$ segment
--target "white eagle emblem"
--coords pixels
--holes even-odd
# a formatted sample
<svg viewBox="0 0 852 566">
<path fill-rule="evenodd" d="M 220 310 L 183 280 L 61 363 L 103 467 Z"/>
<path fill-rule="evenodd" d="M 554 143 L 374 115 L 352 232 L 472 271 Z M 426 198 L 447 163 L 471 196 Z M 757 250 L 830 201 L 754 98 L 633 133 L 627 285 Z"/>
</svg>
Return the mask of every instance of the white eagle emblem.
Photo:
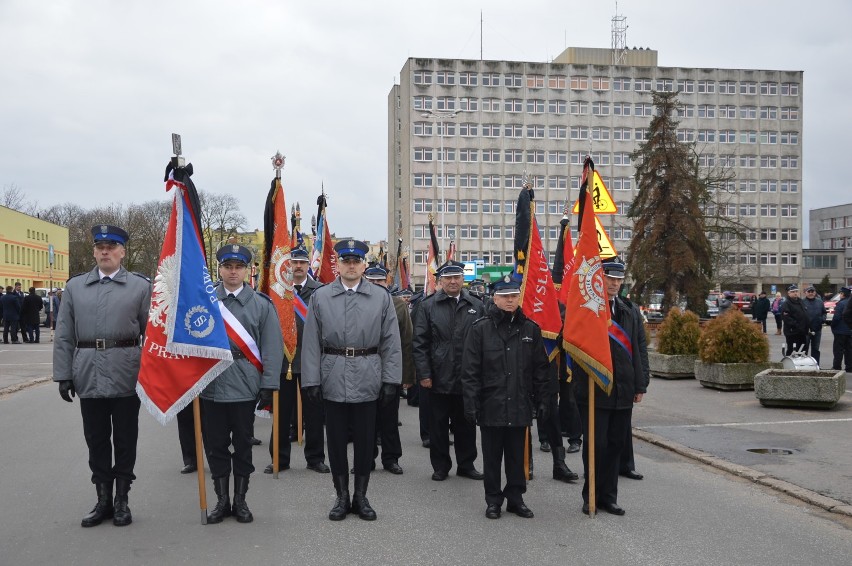
<svg viewBox="0 0 852 566">
<path fill-rule="evenodd" d="M 157 327 L 161 326 L 165 328 L 169 305 L 173 302 L 175 295 L 177 268 L 177 259 L 174 255 L 165 257 L 158 267 L 153 286 L 149 318 L 153 326 Z"/>
</svg>

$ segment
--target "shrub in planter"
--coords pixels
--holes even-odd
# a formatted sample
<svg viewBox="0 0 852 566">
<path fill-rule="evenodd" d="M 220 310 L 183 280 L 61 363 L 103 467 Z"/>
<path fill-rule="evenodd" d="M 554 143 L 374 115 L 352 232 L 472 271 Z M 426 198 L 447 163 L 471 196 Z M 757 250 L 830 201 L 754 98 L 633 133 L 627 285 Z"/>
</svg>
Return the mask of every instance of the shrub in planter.
<svg viewBox="0 0 852 566">
<path fill-rule="evenodd" d="M 700 360 L 705 363 L 767 363 L 769 355 L 769 345 L 766 337 L 759 326 L 752 323 L 738 310 L 732 310 L 727 313 L 710 321 L 705 327 L 698 341 Z"/>
<path fill-rule="evenodd" d="M 745 390 L 754 388 L 754 376 L 761 371 L 773 367 L 780 367 L 780 364 L 768 364 L 769 350 L 768 341 L 759 326 L 752 323 L 738 310 L 733 310 L 713 320 L 706 325 L 699 340 L 699 359 L 695 364 L 695 375 L 702 386 L 722 390 Z"/>
<path fill-rule="evenodd" d="M 677 308 L 672 308 L 660 326 L 656 338 L 656 349 L 648 352 L 651 375 L 662 378 L 671 379 L 692 378 L 698 351 L 698 342 L 701 331 L 699 325 L 699 319 L 697 315 L 689 311 L 684 312 Z"/>
<path fill-rule="evenodd" d="M 698 347 L 701 330 L 699 326 L 699 317 L 691 311 L 682 311 L 675 306 L 669 312 L 658 330 L 656 344 L 656 351 L 661 354 L 672 355 L 698 355 Z"/>
</svg>

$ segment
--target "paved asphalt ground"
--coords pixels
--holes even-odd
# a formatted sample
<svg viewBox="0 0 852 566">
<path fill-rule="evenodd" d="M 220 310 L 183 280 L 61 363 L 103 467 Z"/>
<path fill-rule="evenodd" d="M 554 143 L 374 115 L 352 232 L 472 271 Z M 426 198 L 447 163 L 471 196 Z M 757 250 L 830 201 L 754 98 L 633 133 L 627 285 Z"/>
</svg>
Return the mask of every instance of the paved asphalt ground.
<svg viewBox="0 0 852 566">
<path fill-rule="evenodd" d="M 848 394 L 833 411 L 762 408 L 751 392 L 718 392 L 704 389 L 694 380 L 669 381 L 653 379 L 646 400 L 634 411 L 635 434 L 650 441 L 635 440 L 637 469 L 646 476 L 644 481 L 620 480 L 619 502 L 628 512 L 623 518 L 602 513 L 592 520 L 581 514 L 580 484 L 566 485 L 550 479 L 550 455 L 535 449 L 536 475 L 524 497 L 537 516 L 529 521 L 507 513 L 498 521 L 485 519 L 482 483 L 451 475 L 445 483 L 432 482 L 427 451 L 420 446 L 416 409 L 401 404 L 404 476 L 394 476 L 382 470 L 373 474 L 368 495 L 380 518 L 371 524 L 352 517 L 338 524 L 325 518 L 334 498 L 330 477 L 306 470 L 300 448 L 294 446 L 292 467 L 276 480 L 259 472 L 268 462 L 269 420 L 258 420 L 255 433 L 265 444 L 254 448 L 255 467 L 247 499 L 256 519 L 253 524 L 200 525 L 196 475 L 183 476 L 175 422 L 163 427 L 142 410 L 136 476 L 129 500 L 135 523 L 122 529 L 108 524 L 82 530 L 78 521 L 94 505 L 78 403 L 61 402 L 54 383 L 38 383 L 51 374 L 50 340 L 37 345 L 0 346 L 0 502 L 0 566 L 26 565 L 187 564 L 564 564 L 699 565 L 707 564 L 790 565 L 794 564 L 849 565 L 852 554 L 852 399 Z M 785 448 L 794 452 L 787 456 L 754 454 L 747 448 Z M 581 473 L 580 455 L 568 455 L 568 466 Z M 780 337 L 770 336 L 774 359 L 780 359 Z M 826 335 L 822 350 L 830 352 L 831 334 Z M 208 498 L 213 499 L 212 484 L 207 476 Z"/>
</svg>

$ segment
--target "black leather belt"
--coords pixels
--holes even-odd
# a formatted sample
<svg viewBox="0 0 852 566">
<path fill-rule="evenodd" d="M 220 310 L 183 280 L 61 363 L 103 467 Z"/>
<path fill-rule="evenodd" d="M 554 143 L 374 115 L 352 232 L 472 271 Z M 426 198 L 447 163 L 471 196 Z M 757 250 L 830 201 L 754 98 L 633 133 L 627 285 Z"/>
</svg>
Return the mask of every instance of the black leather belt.
<svg viewBox="0 0 852 566">
<path fill-rule="evenodd" d="M 378 353 L 378 348 L 376 347 L 360 349 L 352 348 L 341 348 L 323 347 L 323 354 L 339 355 L 347 357 L 352 357 L 373 355 Z"/>
<path fill-rule="evenodd" d="M 140 345 L 140 340 L 137 338 L 133 339 L 121 340 L 101 339 L 97 339 L 93 341 L 83 341 L 77 342 L 76 347 L 79 348 L 94 348 L 98 350 L 103 350 L 111 348 L 136 347 Z"/>
</svg>

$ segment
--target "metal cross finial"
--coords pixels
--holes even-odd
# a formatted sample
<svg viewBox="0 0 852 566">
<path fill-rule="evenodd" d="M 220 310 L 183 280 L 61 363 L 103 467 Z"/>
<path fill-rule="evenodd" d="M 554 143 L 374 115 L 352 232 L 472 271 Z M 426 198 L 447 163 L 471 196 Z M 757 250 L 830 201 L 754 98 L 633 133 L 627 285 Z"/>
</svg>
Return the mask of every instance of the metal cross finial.
<svg viewBox="0 0 852 566">
<path fill-rule="evenodd" d="M 278 150 L 275 155 L 271 158 L 273 167 L 275 171 L 276 178 L 280 179 L 281 175 L 281 170 L 285 163 L 285 156 L 280 153 Z"/>
</svg>

